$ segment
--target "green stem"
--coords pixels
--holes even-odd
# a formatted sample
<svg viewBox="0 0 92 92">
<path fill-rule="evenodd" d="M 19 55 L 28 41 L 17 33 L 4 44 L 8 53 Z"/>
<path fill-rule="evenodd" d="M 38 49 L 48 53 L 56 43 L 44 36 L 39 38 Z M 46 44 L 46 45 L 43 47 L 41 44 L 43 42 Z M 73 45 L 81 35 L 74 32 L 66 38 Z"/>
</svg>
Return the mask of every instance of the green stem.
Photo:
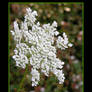
<svg viewBox="0 0 92 92">
<path fill-rule="evenodd" d="M 21 81 L 20 86 L 19 84 L 18 92 L 20 92 L 21 89 L 26 78 L 25 78 L 27 73 L 28 67 L 28 66 L 27 64 L 25 71 L 23 78 Z"/>
</svg>

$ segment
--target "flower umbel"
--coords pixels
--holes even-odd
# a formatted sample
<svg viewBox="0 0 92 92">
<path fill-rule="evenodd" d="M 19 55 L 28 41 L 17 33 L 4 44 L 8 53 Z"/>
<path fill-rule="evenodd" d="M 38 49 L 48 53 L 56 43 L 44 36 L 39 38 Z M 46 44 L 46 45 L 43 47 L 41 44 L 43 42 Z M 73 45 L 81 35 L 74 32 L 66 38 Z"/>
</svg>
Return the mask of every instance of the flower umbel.
<svg viewBox="0 0 92 92">
<path fill-rule="evenodd" d="M 73 44 L 69 43 L 67 35 L 64 33 L 63 32 L 63 37 L 59 36 L 58 37 L 59 33 L 56 28 L 57 27 L 57 23 L 55 20 L 52 24 L 52 25 L 48 23 L 41 26 L 39 21 L 38 23 L 36 17 L 38 15 L 36 11 L 33 11 L 29 8 L 26 9 L 27 12 L 24 18 L 24 20 L 20 25 L 20 29 L 16 20 L 14 23 L 14 30 L 11 31 L 12 34 L 16 43 L 16 47 L 14 51 L 15 55 L 14 54 L 13 58 L 16 62 L 16 66 L 23 68 L 26 68 L 26 64 L 30 64 L 32 66 L 31 73 L 30 73 L 32 77 L 31 76 L 32 86 L 37 86 L 39 81 L 40 81 L 40 73 L 42 72 L 45 76 L 49 76 L 49 73 L 52 72 L 57 78 L 59 82 L 59 84 L 61 84 L 63 83 L 65 78 L 62 69 L 64 64 L 65 63 L 58 58 L 57 59 L 56 53 L 57 55 L 56 49 L 59 48 L 62 50 L 68 48 L 68 47 L 72 47 L 72 45 Z M 56 42 L 56 46 L 54 45 L 55 39 L 53 38 L 57 37 Z"/>
</svg>

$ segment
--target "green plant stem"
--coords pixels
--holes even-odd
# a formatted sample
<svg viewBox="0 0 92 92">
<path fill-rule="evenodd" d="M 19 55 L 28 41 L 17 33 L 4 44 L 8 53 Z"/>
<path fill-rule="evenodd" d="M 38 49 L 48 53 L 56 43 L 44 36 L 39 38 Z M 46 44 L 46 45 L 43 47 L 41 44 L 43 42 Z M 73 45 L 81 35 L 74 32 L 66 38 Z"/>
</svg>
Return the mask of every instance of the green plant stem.
<svg viewBox="0 0 92 92">
<path fill-rule="evenodd" d="M 21 81 L 20 86 L 19 84 L 18 92 L 20 92 L 21 89 L 26 78 L 25 78 L 27 73 L 28 67 L 28 66 L 27 64 L 25 71 L 23 78 Z"/>
</svg>

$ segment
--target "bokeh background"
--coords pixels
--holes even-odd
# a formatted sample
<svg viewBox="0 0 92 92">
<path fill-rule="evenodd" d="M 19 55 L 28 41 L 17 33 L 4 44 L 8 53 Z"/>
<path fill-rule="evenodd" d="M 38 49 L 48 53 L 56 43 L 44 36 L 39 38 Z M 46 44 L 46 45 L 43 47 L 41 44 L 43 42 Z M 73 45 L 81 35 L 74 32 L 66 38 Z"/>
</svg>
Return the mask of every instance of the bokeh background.
<svg viewBox="0 0 92 92">
<path fill-rule="evenodd" d="M 9 46 L 10 54 L 9 52 L 10 74 L 10 92 L 17 92 L 21 85 L 21 89 L 19 92 L 82 92 L 82 84 L 83 86 L 82 75 L 83 70 L 82 63 L 82 32 L 83 34 L 82 25 L 82 7 L 83 7 L 81 3 L 79 4 L 76 3 L 72 4 L 68 3 L 50 4 L 38 4 L 31 3 L 27 4 L 10 4 L 10 10 L 9 14 L 10 24 L 10 29 L 13 29 L 13 22 L 16 20 L 20 22 L 21 21 L 24 19 L 24 16 L 26 12 L 26 8 L 29 7 L 33 9 L 31 10 L 37 10 L 38 14 L 37 20 L 41 22 L 41 24 L 48 23 L 52 23 L 54 20 L 57 21 L 58 25 L 57 29 L 62 35 L 62 32 L 65 32 L 68 36 L 69 40 L 73 43 L 73 47 L 65 50 L 65 51 L 58 50 L 57 54 L 59 58 L 65 62 L 65 64 L 63 69 L 65 76 L 65 81 L 63 85 L 59 85 L 55 77 L 54 76 L 48 77 L 48 78 L 43 75 L 39 84 L 37 87 L 32 87 L 31 85 L 31 81 L 27 79 L 29 78 L 29 77 L 26 73 L 24 81 L 23 79 L 25 72 L 25 70 L 20 68 L 18 68 L 15 66 L 15 62 L 12 58 L 12 56 L 14 53 L 13 51 L 15 47 L 15 44 L 12 36 L 10 32 L 10 36 Z"/>
</svg>

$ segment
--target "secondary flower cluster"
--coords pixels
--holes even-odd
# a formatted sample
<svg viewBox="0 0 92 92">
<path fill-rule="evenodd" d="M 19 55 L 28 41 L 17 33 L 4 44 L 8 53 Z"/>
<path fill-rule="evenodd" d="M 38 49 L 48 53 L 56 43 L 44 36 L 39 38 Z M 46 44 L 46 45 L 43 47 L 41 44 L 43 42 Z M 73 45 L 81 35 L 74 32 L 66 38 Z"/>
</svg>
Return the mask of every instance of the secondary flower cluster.
<svg viewBox="0 0 92 92">
<path fill-rule="evenodd" d="M 35 11 L 33 11 L 29 8 L 26 9 L 27 12 L 24 18 L 24 19 L 23 23 L 22 21 L 19 28 L 19 25 L 16 20 L 14 23 L 14 30 L 11 30 L 11 32 L 13 36 L 16 43 L 16 47 L 14 51 L 15 54 L 14 54 L 13 58 L 16 62 L 16 66 L 23 68 L 26 68 L 26 64 L 30 64 L 32 68 L 31 69 L 31 73 L 30 73 L 32 77 L 31 76 L 32 86 L 37 86 L 37 85 L 40 80 L 40 73 L 44 73 L 46 75 L 44 76 L 49 76 L 49 73 L 52 72 L 56 76 L 59 81 L 59 84 L 61 84 L 63 83 L 65 78 L 63 73 L 62 68 L 64 64 L 64 62 L 59 59 L 56 55 L 57 53 L 56 49 L 59 48 L 64 49 L 72 46 L 72 44 L 68 42 L 67 34 L 63 33 L 63 37 L 59 36 L 58 37 L 59 33 L 56 29 L 57 25 L 58 24 L 54 21 L 52 24 L 52 25 L 48 23 L 49 24 L 40 25 L 40 23 L 36 21 L 36 16 L 38 16 L 37 12 Z M 57 37 L 56 41 L 55 38 L 55 37 Z"/>
</svg>

